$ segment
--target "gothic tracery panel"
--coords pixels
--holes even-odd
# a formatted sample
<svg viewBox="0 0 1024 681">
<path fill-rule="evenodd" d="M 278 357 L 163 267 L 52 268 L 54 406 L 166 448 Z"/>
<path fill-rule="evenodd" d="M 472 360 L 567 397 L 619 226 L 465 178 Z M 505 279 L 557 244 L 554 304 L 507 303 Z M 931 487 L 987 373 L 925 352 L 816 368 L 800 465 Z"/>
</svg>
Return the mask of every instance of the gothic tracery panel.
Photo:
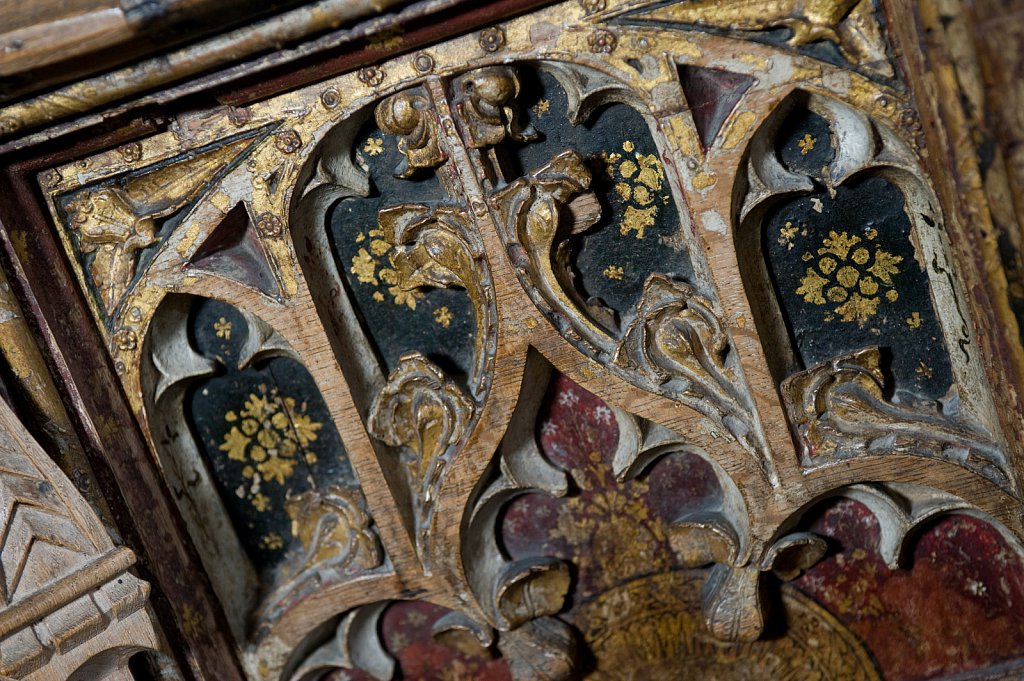
<svg viewBox="0 0 1024 681">
<path fill-rule="evenodd" d="M 987 347 L 966 292 L 973 272 L 953 255 L 952 224 L 931 187 L 913 112 L 875 3 L 585 2 L 563 3 L 424 49 L 197 119 L 39 174 L 57 236 L 118 383 L 209 575 L 247 679 L 411 678 L 430 660 L 501 678 L 629 678 L 630 649 L 651 638 L 641 679 L 669 673 L 668 660 L 683 654 L 707 661 L 707 674 L 742 674 L 749 659 L 773 660 L 778 678 L 883 678 L 870 654 L 814 579 L 833 568 L 827 529 L 811 513 L 826 496 L 854 499 L 878 517 L 877 553 L 890 569 L 899 569 L 907 538 L 945 514 L 965 513 L 990 523 L 1009 552 L 1019 551 L 1018 444 L 994 397 Z"/>
</svg>

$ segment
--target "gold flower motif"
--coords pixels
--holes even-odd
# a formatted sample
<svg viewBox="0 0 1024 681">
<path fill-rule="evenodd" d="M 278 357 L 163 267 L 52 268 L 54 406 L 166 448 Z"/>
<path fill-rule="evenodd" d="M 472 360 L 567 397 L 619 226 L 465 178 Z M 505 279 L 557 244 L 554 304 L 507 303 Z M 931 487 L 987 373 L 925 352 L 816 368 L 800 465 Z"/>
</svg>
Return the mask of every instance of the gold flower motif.
<svg viewBox="0 0 1024 681">
<path fill-rule="evenodd" d="M 239 431 L 238 427 L 232 427 L 228 434 L 225 436 L 224 441 L 219 448 L 222 452 L 223 450 L 231 460 L 242 461 L 246 461 L 246 450 L 251 440 Z"/>
<path fill-rule="evenodd" d="M 269 497 L 261 493 L 256 493 L 252 499 L 252 504 L 258 512 L 266 512 L 270 507 Z"/>
<path fill-rule="evenodd" d="M 260 543 L 261 547 L 268 550 L 276 550 L 283 547 L 283 539 L 278 533 L 270 532 L 262 537 Z"/>
<path fill-rule="evenodd" d="M 364 152 L 371 156 L 377 156 L 383 152 L 383 140 L 376 138 L 369 138 L 363 148 Z"/>
<path fill-rule="evenodd" d="M 398 280 L 396 271 L 391 267 L 377 267 L 382 263 L 376 258 L 385 259 L 393 266 L 391 259 L 393 245 L 383 239 L 384 232 L 380 229 L 369 230 L 370 238 L 369 251 L 361 247 L 351 261 L 350 272 L 355 275 L 360 283 L 381 287 L 387 291 L 396 305 L 403 305 L 415 311 L 418 300 L 424 299 L 425 293 L 418 289 L 404 290 L 397 285 Z M 383 302 L 384 294 L 379 290 L 373 292 L 372 297 L 376 302 Z M 360 232 L 355 238 L 356 243 L 362 243 L 366 237 Z"/>
<path fill-rule="evenodd" d="M 598 452 L 591 452 L 585 470 L 574 469 L 574 478 L 588 480 L 584 493 L 571 497 L 558 510 L 557 525 L 549 531 L 549 539 L 566 543 L 573 556 L 573 561 L 581 570 L 590 573 L 591 587 L 599 590 L 611 587 L 611 581 L 644 569 L 658 570 L 668 568 L 665 547 L 668 533 L 661 518 L 651 513 L 644 499 L 649 489 L 647 482 L 634 481 L 621 488 L 614 480 Z"/>
<path fill-rule="evenodd" d="M 301 147 L 302 141 L 296 130 L 286 130 L 275 133 L 275 146 L 282 152 L 288 154 L 293 153 Z"/>
<path fill-rule="evenodd" d="M 605 53 L 603 54 L 611 53 L 615 48 L 617 44 L 617 39 L 615 35 L 609 31 L 601 29 L 589 35 L 587 41 L 591 51 L 597 54 Z"/>
<path fill-rule="evenodd" d="M 809 133 L 805 133 L 804 137 L 799 140 L 798 143 L 801 155 L 806 156 L 814 147 L 818 138 L 812 137 Z"/>
<path fill-rule="evenodd" d="M 266 481 L 277 481 L 277 483 L 283 485 L 286 479 L 292 475 L 296 461 L 292 459 L 288 459 L 277 456 L 268 458 L 258 466 Z"/>
<path fill-rule="evenodd" d="M 784 227 L 779 229 L 779 237 L 777 241 L 780 245 L 786 245 L 788 250 L 792 250 L 794 246 L 793 241 L 800 229 L 800 226 L 794 226 L 792 222 L 787 221 Z"/>
<path fill-rule="evenodd" d="M 292 418 L 291 424 L 300 445 L 304 447 L 317 440 L 317 436 L 316 432 L 322 427 L 321 423 L 314 422 L 310 417 L 304 414 L 295 414 Z"/>
<path fill-rule="evenodd" d="M 861 328 L 876 314 L 881 299 L 878 295 L 883 285 L 886 289 L 882 297 L 889 302 L 895 302 L 899 296 L 892 278 L 899 274 L 898 266 L 904 258 L 888 252 L 876 245 L 873 255 L 860 236 L 830 231 L 816 252 L 818 257 L 815 267 L 808 267 L 795 292 L 807 302 L 816 305 L 836 304 L 832 311 L 845 323 L 857 322 Z M 803 256 L 803 261 L 812 262 L 816 257 L 808 251 Z M 871 242 L 877 235 L 877 231 L 871 230 L 865 236 Z"/>
<path fill-rule="evenodd" d="M 478 40 L 479 44 L 485 51 L 493 53 L 501 49 L 506 44 L 506 39 L 504 31 L 499 27 L 490 27 L 484 29 L 479 33 Z"/>
<path fill-rule="evenodd" d="M 232 327 L 232 323 L 224 317 L 220 317 L 218 321 L 214 323 L 213 327 L 217 337 L 227 340 L 231 339 L 230 338 Z"/>
<path fill-rule="evenodd" d="M 433 314 L 435 322 L 445 328 L 449 328 L 454 316 L 446 305 L 435 310 Z"/>
<path fill-rule="evenodd" d="M 622 280 L 624 272 L 623 267 L 614 265 L 610 265 L 603 270 L 603 274 L 606 278 L 614 280 Z"/>
<path fill-rule="evenodd" d="M 361 69 L 357 75 L 358 79 L 367 86 L 374 87 L 381 85 L 385 77 L 385 72 L 381 67 L 375 66 L 368 66 Z"/>
<path fill-rule="evenodd" d="M 416 289 L 410 290 L 404 290 L 397 286 L 388 287 L 388 292 L 393 298 L 396 305 L 406 305 L 410 310 L 415 310 L 417 305 L 417 301 L 423 298 L 424 294 L 420 291 Z"/>
<path fill-rule="evenodd" d="M 250 481 L 258 475 L 260 480 L 284 485 L 293 474 L 300 455 L 307 462 L 315 462 L 315 454 L 306 450 L 318 437 L 317 433 L 323 424 L 315 421 L 306 413 L 307 405 L 292 397 L 282 396 L 276 387 L 270 389 L 264 384 L 259 386 L 259 392 L 250 393 L 244 401 L 244 407 L 236 413 L 233 409 L 225 414 L 225 421 L 233 424 L 218 448 L 231 460 L 246 463 L 241 475 Z M 260 492 L 257 484 L 247 494 L 254 507 L 262 513 L 269 505 L 269 499 Z"/>
<path fill-rule="evenodd" d="M 655 224 L 658 208 L 656 201 L 660 198 L 662 203 L 667 203 L 669 199 L 667 194 L 661 194 L 665 178 L 663 166 L 656 154 L 643 154 L 635 151 L 635 144 L 627 139 L 622 146 L 622 150 L 628 154 L 633 154 L 632 159 L 617 152 L 601 154 L 606 172 L 610 178 L 619 180 L 614 186 L 614 190 L 627 205 L 619 229 L 622 236 L 634 235 L 638 239 L 644 239 L 645 230 Z"/>
</svg>

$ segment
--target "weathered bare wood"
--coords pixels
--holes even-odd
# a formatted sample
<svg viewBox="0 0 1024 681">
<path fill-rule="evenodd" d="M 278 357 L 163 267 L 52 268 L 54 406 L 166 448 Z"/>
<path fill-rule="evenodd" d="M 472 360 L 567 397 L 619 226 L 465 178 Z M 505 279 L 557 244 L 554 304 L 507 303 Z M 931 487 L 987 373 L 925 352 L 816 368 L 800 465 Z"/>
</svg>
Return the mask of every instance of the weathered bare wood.
<svg viewBox="0 0 1024 681">
<path fill-rule="evenodd" d="M 5 402 L 0 404 L 0 500 L 3 504 L 0 514 L 3 541 L 0 552 L 0 674 L 21 679 L 68 678 L 80 668 L 98 663 L 97 678 L 113 678 L 122 673 L 132 652 L 158 647 L 156 636 L 143 608 L 150 588 L 128 572 L 135 562 L 134 552 L 124 547 L 115 548 L 104 528 L 77 491 L 26 432 Z"/>
</svg>

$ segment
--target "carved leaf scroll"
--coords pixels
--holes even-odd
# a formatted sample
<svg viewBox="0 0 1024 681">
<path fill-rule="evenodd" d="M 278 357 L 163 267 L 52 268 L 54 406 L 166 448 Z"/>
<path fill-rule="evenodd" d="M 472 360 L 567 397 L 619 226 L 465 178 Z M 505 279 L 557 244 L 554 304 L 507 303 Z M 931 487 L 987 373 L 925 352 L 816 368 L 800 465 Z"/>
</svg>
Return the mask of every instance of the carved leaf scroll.
<svg viewBox="0 0 1024 681">
<path fill-rule="evenodd" d="M 759 32 L 782 27 L 792 32 L 786 41 L 793 48 L 807 47 L 822 41 L 832 43 L 848 62 L 875 75 L 892 78 L 893 72 L 879 24 L 874 15 L 875 8 L 871 0 L 691 0 L 684 2 L 677 1 L 628 14 L 628 18 L 687 24 L 719 30 Z"/>
<path fill-rule="evenodd" d="M 827 547 L 823 539 L 808 533 L 795 533 L 784 536 L 770 546 L 760 562 L 739 566 L 734 564 L 737 552 L 736 535 L 728 523 L 719 517 L 705 521 L 694 519 L 685 521 L 670 528 L 670 536 L 673 550 L 691 566 L 715 564 L 703 589 L 702 604 L 705 622 L 710 632 L 719 639 L 729 641 L 753 641 L 760 637 L 764 629 L 768 604 L 764 597 L 762 580 L 766 572 L 773 571 L 783 581 L 791 581 L 823 558 Z"/>
<path fill-rule="evenodd" d="M 654 273 L 647 280 L 635 319 L 631 322 L 615 352 L 613 361 L 621 367 L 639 371 L 646 379 L 667 390 L 674 396 L 722 425 L 751 451 L 764 452 L 766 447 L 760 438 L 751 401 L 735 373 L 727 364 L 729 341 L 722 323 L 709 300 L 700 295 L 691 286 Z"/>
<path fill-rule="evenodd" d="M 438 123 L 429 100 L 421 88 L 395 94 L 382 102 L 377 106 L 375 115 L 378 125 L 382 131 L 399 137 L 398 148 L 404 159 L 395 170 L 395 177 L 406 178 L 412 177 L 419 170 L 439 166 L 448 158 L 439 145 Z"/>
<path fill-rule="evenodd" d="M 360 491 L 337 485 L 331 485 L 323 490 L 309 490 L 289 500 L 286 506 L 286 510 L 293 523 L 292 534 L 300 539 L 305 550 L 296 566 L 299 572 L 328 563 L 335 569 L 342 569 L 350 563 L 355 562 L 364 570 L 369 570 L 381 564 L 382 554 L 377 536 L 371 527 L 372 520 L 363 508 L 363 503 Z"/>
<path fill-rule="evenodd" d="M 517 496 L 530 492 L 542 492 L 554 497 L 564 496 L 570 487 L 566 472 L 554 466 L 543 457 L 535 438 L 533 425 L 549 382 L 550 367 L 536 356 L 528 358 L 527 369 L 518 403 L 500 447 L 498 475 L 486 486 L 474 504 L 463 548 L 469 582 L 491 625 L 503 631 L 514 630 L 532 620 L 556 614 L 561 610 L 570 585 L 568 565 L 554 558 L 538 558 L 510 559 L 498 540 L 497 527 L 504 508 Z"/>
<path fill-rule="evenodd" d="M 432 632 L 436 640 L 454 648 L 477 648 L 492 655 L 495 647 L 507 664 L 513 681 L 567 681 L 574 678 L 579 668 L 579 653 L 576 633 L 570 625 L 555 617 L 540 617 L 526 622 L 512 630 L 496 632 L 491 628 L 474 621 L 461 612 L 452 611 L 435 622 Z"/>
<path fill-rule="evenodd" d="M 399 366 L 391 375 L 371 407 L 368 421 L 370 433 L 392 447 L 402 447 L 410 454 L 405 457 L 411 487 L 418 499 L 420 549 L 425 553 L 426 535 L 438 488 L 445 472 L 446 452 L 467 434 L 476 409 L 474 402 L 435 364 L 418 352 L 410 352 L 401 357 Z"/>
<path fill-rule="evenodd" d="M 389 258 L 395 273 L 394 285 L 407 292 L 420 288 L 443 288 L 460 287 L 466 290 L 474 310 L 477 331 L 474 353 L 474 379 L 483 382 L 487 358 L 486 347 L 494 321 L 493 293 L 489 285 L 489 276 L 478 235 L 465 212 L 452 206 L 430 207 L 418 204 L 404 204 L 381 209 L 378 219 L 384 240 L 396 248 Z"/>
<path fill-rule="evenodd" d="M 498 145 L 506 136 L 517 141 L 529 141 L 538 136 L 529 125 L 524 126 L 520 120 L 518 110 L 514 102 L 520 91 L 520 82 L 514 70 L 504 65 L 477 69 L 457 78 L 453 84 L 455 109 L 463 126 L 469 146 L 474 149 Z"/>
<path fill-rule="evenodd" d="M 639 477 L 660 458 L 683 454 L 696 455 L 711 465 L 717 479 L 721 496 L 698 507 L 686 509 L 666 527 L 668 542 L 679 563 L 689 569 L 714 565 L 703 590 L 702 605 L 706 627 L 716 638 L 729 641 L 753 641 L 760 637 L 765 625 L 768 603 L 763 594 L 763 573 L 771 571 L 787 582 L 822 559 L 826 548 L 824 541 L 815 535 L 800 532 L 786 534 L 766 547 L 761 544 L 761 557 L 751 561 L 747 554 L 751 544 L 750 527 L 751 520 L 744 497 L 730 475 L 708 455 L 685 438 L 660 425 L 639 419 L 619 409 L 614 409 L 619 429 L 619 439 L 612 466 L 619 480 Z"/>
<path fill-rule="evenodd" d="M 564 315 L 578 307 L 566 292 L 572 290 L 569 271 L 570 249 L 564 239 L 573 234 L 581 233 L 597 222 L 600 216 L 600 207 L 592 192 L 588 192 L 592 177 L 584 161 L 577 152 L 570 150 L 556 155 L 549 163 L 493 194 L 491 200 L 498 209 L 506 239 L 517 246 L 511 250 L 513 261 L 520 270 L 525 272 L 533 286 L 524 284 L 533 301 L 556 316 L 556 323 L 564 334 L 579 338 L 595 348 L 606 348 L 609 342 L 604 335 L 586 319 L 577 319 L 575 326 Z M 563 212 L 571 218 L 571 224 L 565 225 L 562 220 Z"/>
<path fill-rule="evenodd" d="M 183 208 L 239 162 L 253 146 L 253 133 L 223 144 L 191 154 L 150 172 L 126 178 L 121 182 L 83 189 L 70 195 L 64 202 L 69 230 L 74 236 L 84 267 L 86 254 L 94 254 L 88 266 L 89 275 L 96 290 L 104 313 L 108 318 L 113 317 L 135 275 L 140 251 L 157 243 L 158 221 Z"/>
<path fill-rule="evenodd" d="M 385 649 L 378 633 L 380 617 L 389 603 L 385 601 L 352 609 L 343 616 L 330 639 L 312 652 L 289 677 L 290 681 L 312 681 L 323 678 L 326 673 L 332 671 L 362 671 L 379 681 L 387 681 L 395 675 L 396 661 Z"/>
<path fill-rule="evenodd" d="M 801 444 L 801 461 L 804 466 L 811 467 L 862 454 L 909 453 L 952 460 L 974 469 L 1000 484 L 1011 484 L 999 467 L 1005 464 L 1005 457 L 999 445 L 979 426 L 960 416 L 922 407 L 907 407 L 891 403 L 884 396 L 885 381 L 879 347 L 869 347 L 834 359 L 787 378 L 781 385 L 786 408 Z"/>
</svg>

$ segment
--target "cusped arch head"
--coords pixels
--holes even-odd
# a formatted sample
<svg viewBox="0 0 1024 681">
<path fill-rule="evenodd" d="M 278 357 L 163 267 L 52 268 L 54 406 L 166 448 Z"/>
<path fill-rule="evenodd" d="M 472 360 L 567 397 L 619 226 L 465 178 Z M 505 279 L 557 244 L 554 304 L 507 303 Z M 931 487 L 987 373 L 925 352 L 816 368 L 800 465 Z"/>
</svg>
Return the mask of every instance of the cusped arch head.
<svg viewBox="0 0 1024 681">
<path fill-rule="evenodd" d="M 892 127 L 837 99 L 797 90 L 784 99 L 766 118 L 754 134 L 735 184 L 733 202 L 736 246 L 741 275 L 771 372 L 778 384 L 794 373 L 870 345 L 881 345 L 895 400 L 929 400 L 943 403 L 942 411 L 954 415 L 963 410 L 990 430 L 999 430 L 983 376 L 973 368 L 980 365 L 962 284 L 953 264 L 938 202 L 911 146 Z M 921 339 L 931 339 L 926 353 L 938 366 L 908 353 L 896 339 L 921 329 Z"/>
<path fill-rule="evenodd" d="M 379 565 L 380 549 L 363 507 L 362 494 L 323 396 L 293 348 L 271 327 L 253 313 L 214 299 L 176 294 L 165 297 L 157 309 L 143 345 L 141 364 L 142 400 L 162 470 L 237 640 L 246 640 L 248 623 L 260 597 L 273 602 L 278 590 L 305 579 L 313 560 L 327 557 L 328 553 L 310 554 L 322 537 L 302 533 L 327 516 L 338 519 L 334 526 L 356 531 L 349 537 L 334 537 L 334 548 Z"/>
<path fill-rule="evenodd" d="M 711 470 L 717 484 L 715 492 L 702 499 L 700 506 L 684 509 L 674 521 L 674 525 L 682 528 L 693 527 L 716 534 L 727 546 L 728 562 L 738 564 L 744 562 L 751 549 L 750 512 L 743 492 L 722 465 L 706 451 L 658 424 L 644 422 L 616 408 L 614 412 L 619 425 L 619 441 L 613 464 L 613 472 L 619 481 L 637 478 L 648 474 L 657 463 L 671 457 L 680 457 L 683 462 L 695 461 Z"/>
<path fill-rule="evenodd" d="M 804 505 L 790 515 L 777 531 L 777 536 L 808 528 L 818 510 L 839 499 L 855 501 L 867 508 L 878 523 L 878 538 L 877 551 L 888 567 L 893 570 L 907 567 L 909 556 L 917 539 L 938 521 L 953 516 L 968 516 L 986 523 L 1000 536 L 1010 550 L 1024 562 L 1024 540 L 1000 520 L 956 495 L 930 487 L 908 483 L 860 483 L 831 490 Z"/>
</svg>

